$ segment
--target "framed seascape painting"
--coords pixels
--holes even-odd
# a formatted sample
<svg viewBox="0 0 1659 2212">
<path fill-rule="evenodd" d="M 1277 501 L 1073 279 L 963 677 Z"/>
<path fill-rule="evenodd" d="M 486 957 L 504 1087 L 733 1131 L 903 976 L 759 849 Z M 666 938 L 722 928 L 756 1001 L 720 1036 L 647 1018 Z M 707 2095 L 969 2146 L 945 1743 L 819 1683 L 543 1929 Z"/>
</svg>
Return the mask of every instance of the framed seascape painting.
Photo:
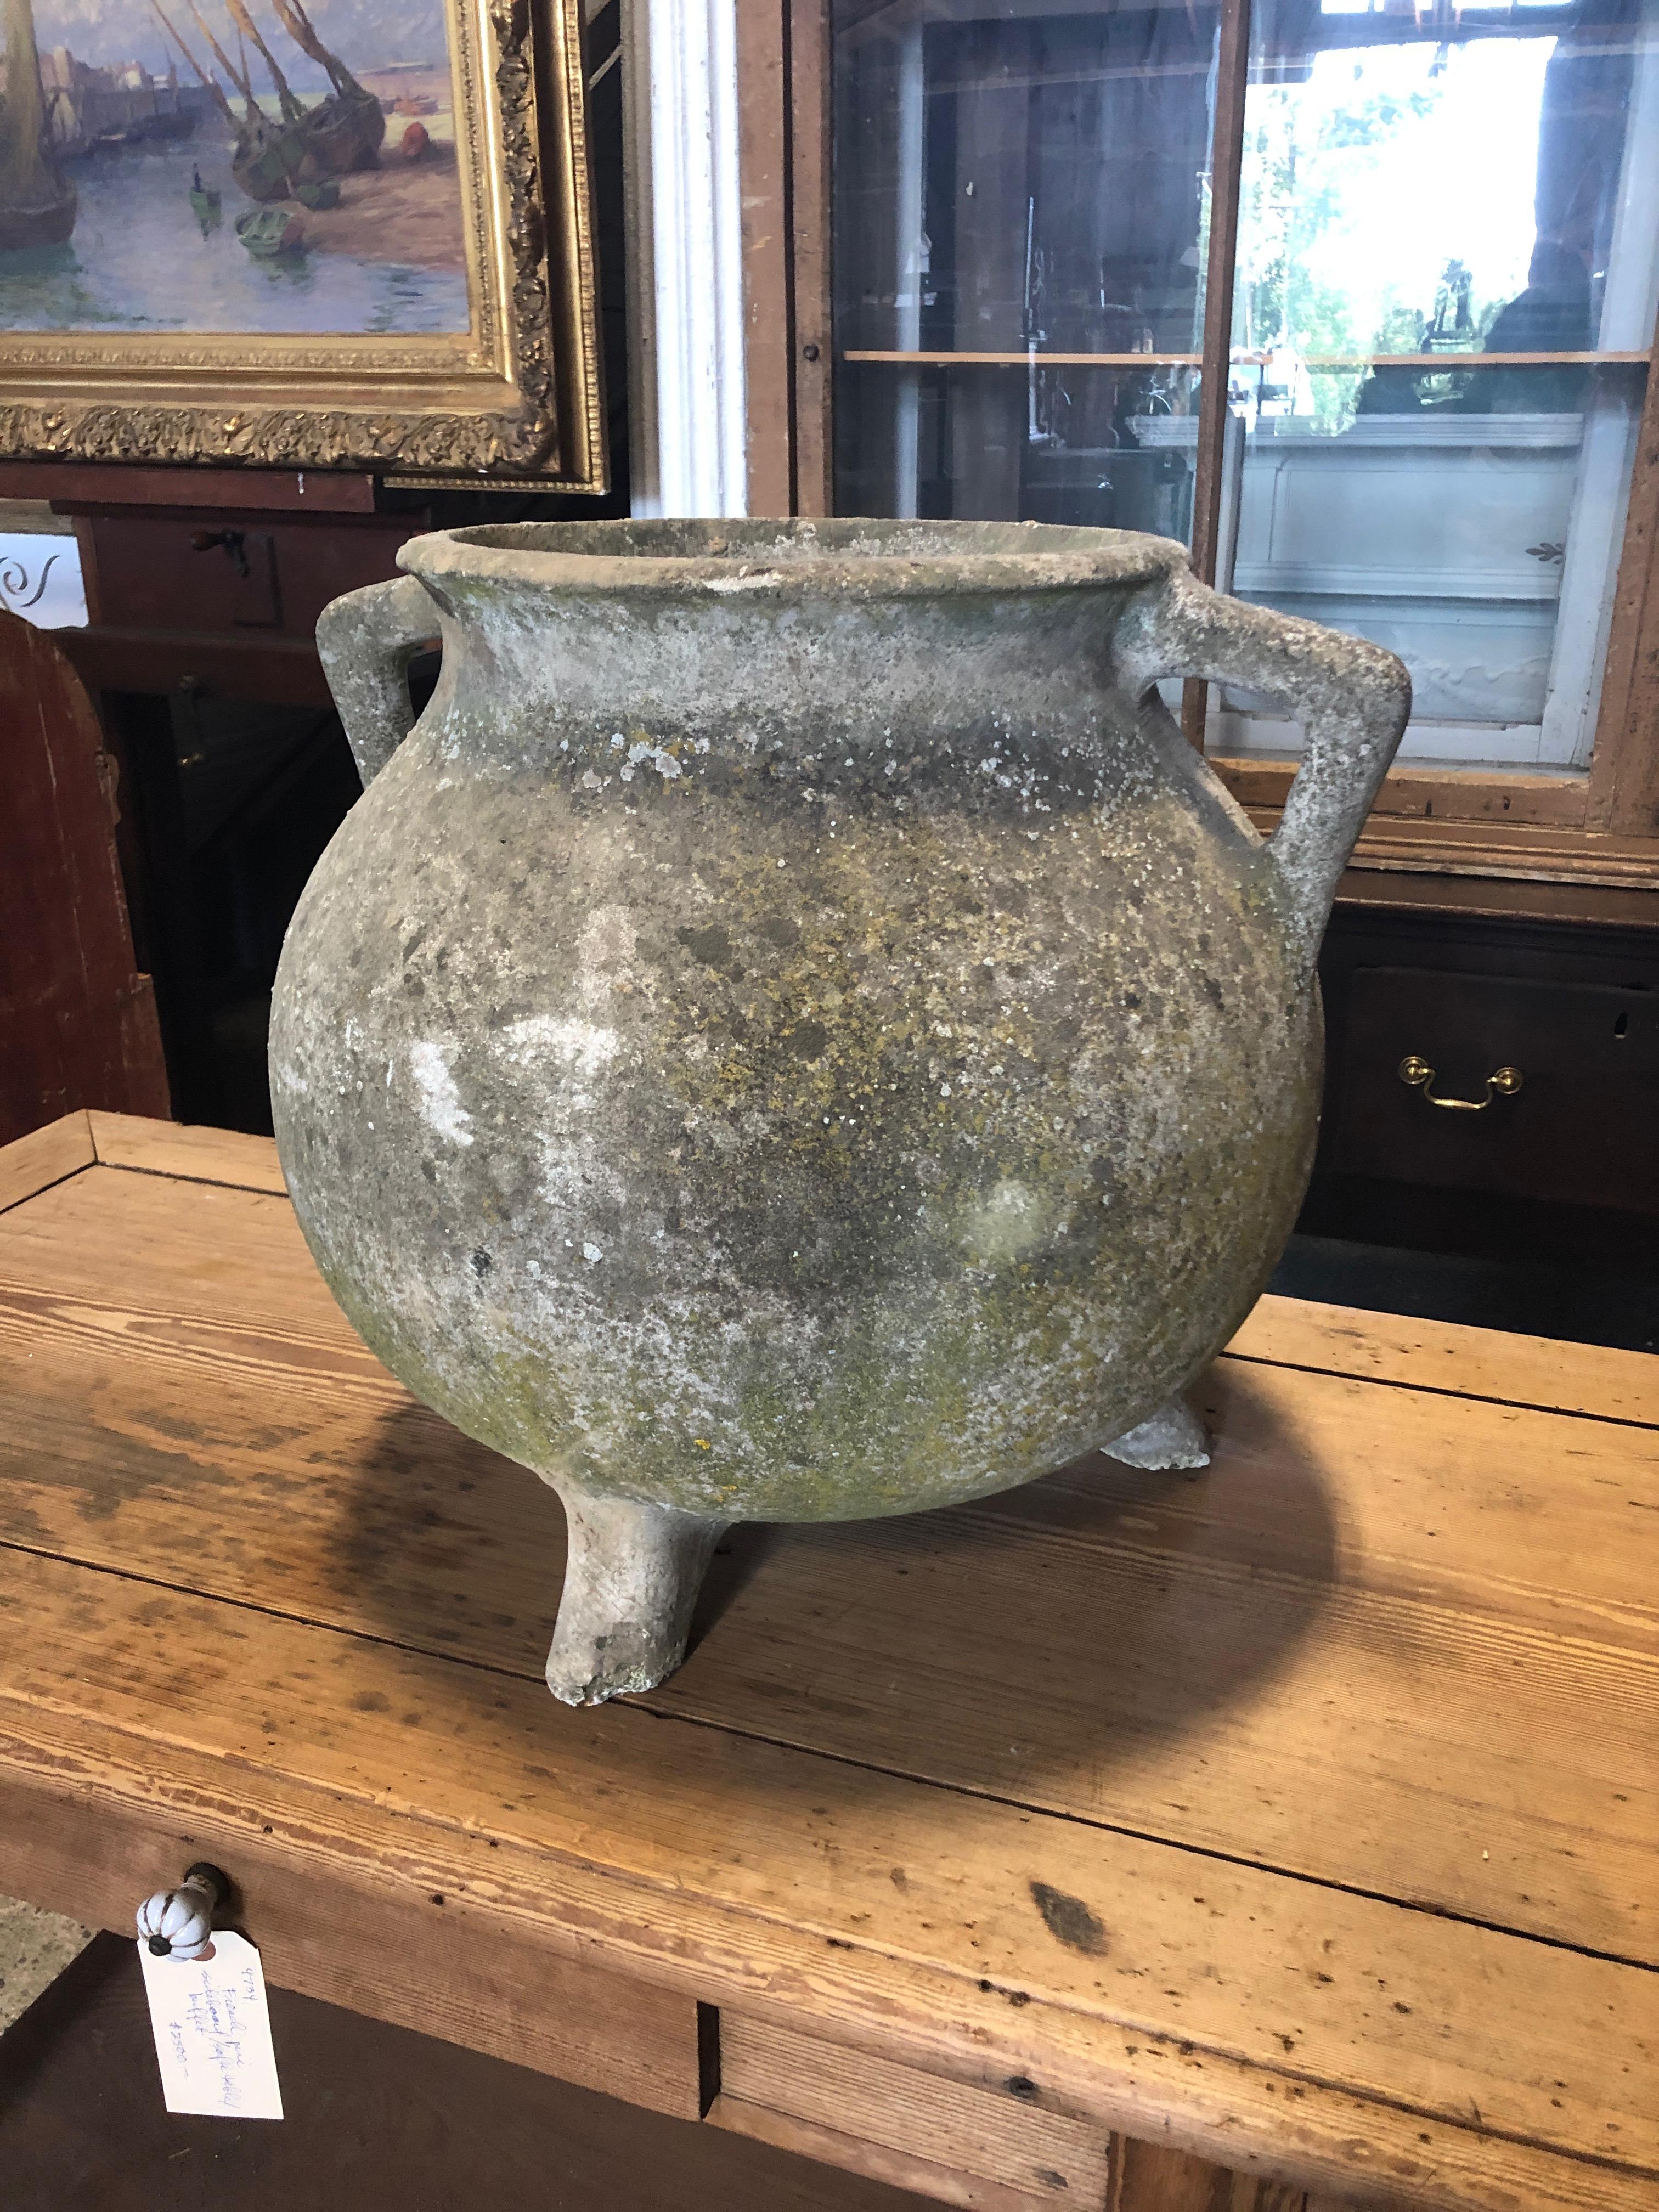
<svg viewBox="0 0 1659 2212">
<path fill-rule="evenodd" d="M 14 457 L 357 468 L 602 489 L 605 468 L 586 184 L 579 0 L 0 0 L 4 51 L 0 119 L 0 453 Z"/>
</svg>

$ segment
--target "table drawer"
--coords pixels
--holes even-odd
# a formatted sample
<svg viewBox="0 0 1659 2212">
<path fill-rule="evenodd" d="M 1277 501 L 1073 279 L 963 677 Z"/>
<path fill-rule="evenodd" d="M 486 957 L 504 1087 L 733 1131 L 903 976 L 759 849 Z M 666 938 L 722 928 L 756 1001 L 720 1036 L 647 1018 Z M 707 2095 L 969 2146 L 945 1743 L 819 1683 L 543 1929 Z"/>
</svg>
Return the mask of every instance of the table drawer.
<svg viewBox="0 0 1659 2212">
<path fill-rule="evenodd" d="M 1334 1122 L 1325 1164 L 1338 1172 L 1624 1210 L 1659 1212 L 1659 994 L 1612 987 L 1381 967 L 1355 970 L 1349 985 L 1342 1045 L 1334 1074 Z M 1518 1087 L 1490 1086 L 1486 1079 L 1506 1067 L 1519 1073 Z"/>
<path fill-rule="evenodd" d="M 1111 2138 L 1104 2127 L 1043 2108 L 1038 2087 L 1019 2076 L 999 2089 L 967 2085 L 723 2010 L 720 2018 L 720 2090 L 710 2118 L 719 2124 L 977 2212 L 1028 2212 L 1035 2205 L 1103 2208 L 1108 2202 Z"/>
<path fill-rule="evenodd" d="M 13 1895 L 90 1925 L 131 1936 L 135 1908 L 149 1890 L 176 1881 L 194 1859 L 219 1865 L 236 1886 L 230 1918 L 258 1946 L 270 1984 L 688 2120 L 698 2118 L 703 2103 L 700 2009 L 694 1998 L 550 1948 L 539 1929 L 522 1929 L 505 1941 L 485 1902 L 462 1891 L 412 1891 L 406 1883 L 342 1881 L 336 1867 L 295 1852 L 264 1823 L 230 1815 L 222 1829 L 173 1826 L 163 1806 L 139 1812 L 47 1795 L 0 1771 L 0 1895 Z"/>
<path fill-rule="evenodd" d="M 411 533 L 408 520 L 388 517 L 295 520 L 204 514 L 100 515 L 83 526 L 83 557 L 90 547 L 94 625 L 125 629 L 246 636 L 263 633 L 312 641 L 321 609 L 342 592 L 397 575 L 395 552 Z"/>
</svg>

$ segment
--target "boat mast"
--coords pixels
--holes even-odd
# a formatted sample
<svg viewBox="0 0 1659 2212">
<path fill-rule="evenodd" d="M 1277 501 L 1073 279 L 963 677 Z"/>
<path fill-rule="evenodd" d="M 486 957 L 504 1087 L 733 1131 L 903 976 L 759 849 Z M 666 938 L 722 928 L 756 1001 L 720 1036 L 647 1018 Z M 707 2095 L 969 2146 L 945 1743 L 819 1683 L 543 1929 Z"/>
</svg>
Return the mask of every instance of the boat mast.
<svg viewBox="0 0 1659 2212">
<path fill-rule="evenodd" d="M 338 94 L 362 99 L 368 97 L 346 67 L 324 44 L 307 15 L 301 0 L 273 0 L 276 10 L 288 32 L 302 51 L 325 70 Z"/>
<path fill-rule="evenodd" d="M 302 120 L 306 110 L 293 93 L 275 58 L 261 35 L 243 0 L 227 0 L 228 9 L 240 36 L 245 36 L 252 41 L 263 58 L 272 78 L 284 118 L 289 122 Z"/>
<path fill-rule="evenodd" d="M 235 129 L 241 129 L 229 102 L 217 82 L 202 68 L 187 46 L 166 15 L 158 0 L 151 0 L 151 4 L 167 34 L 178 47 L 188 65 L 215 101 L 225 118 Z"/>
<path fill-rule="evenodd" d="M 63 191 L 46 146 L 46 116 L 31 0 L 4 0 L 0 19 L 3 23 L 6 68 L 6 94 L 0 116 L 0 201 L 13 207 L 47 203 Z"/>
<path fill-rule="evenodd" d="M 190 10 L 215 57 L 243 97 L 246 110 L 248 125 L 261 134 L 269 128 L 268 120 L 259 108 L 252 90 L 250 78 L 239 73 L 218 42 L 194 0 L 185 0 Z"/>
</svg>

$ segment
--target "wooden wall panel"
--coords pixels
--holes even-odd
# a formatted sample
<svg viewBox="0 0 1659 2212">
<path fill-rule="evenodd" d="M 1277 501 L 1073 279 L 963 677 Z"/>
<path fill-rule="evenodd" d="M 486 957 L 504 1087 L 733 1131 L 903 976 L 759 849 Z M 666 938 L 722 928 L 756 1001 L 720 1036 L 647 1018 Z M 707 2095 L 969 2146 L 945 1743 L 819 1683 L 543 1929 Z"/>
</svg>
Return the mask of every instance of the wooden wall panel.
<svg viewBox="0 0 1659 2212">
<path fill-rule="evenodd" d="M 1615 594 L 1589 782 L 1588 825 L 1593 830 L 1648 836 L 1659 835 L 1659 375 L 1650 367 L 1632 473 L 1624 545 Z"/>
<path fill-rule="evenodd" d="M 791 250 L 786 68 L 787 0 L 736 0 L 741 177 L 748 513 L 760 516 L 783 516 L 793 511 Z"/>
<path fill-rule="evenodd" d="M 793 259 L 791 306 L 793 367 L 794 513 L 805 516 L 826 516 L 833 513 L 832 371 L 830 88 L 831 75 L 830 0 L 787 0 L 790 221 Z"/>
</svg>

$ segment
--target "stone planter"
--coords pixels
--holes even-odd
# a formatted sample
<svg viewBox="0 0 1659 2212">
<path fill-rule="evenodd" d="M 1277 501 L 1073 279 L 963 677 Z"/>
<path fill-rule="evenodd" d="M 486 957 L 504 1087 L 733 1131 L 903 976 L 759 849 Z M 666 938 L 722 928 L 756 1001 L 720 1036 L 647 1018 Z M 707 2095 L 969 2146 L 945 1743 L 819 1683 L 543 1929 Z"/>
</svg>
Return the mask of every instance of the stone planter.
<svg viewBox="0 0 1659 2212">
<path fill-rule="evenodd" d="M 569 1703 L 649 1687 L 678 1663 L 698 1583 L 718 1535 L 735 1519 L 820 1520 L 905 1511 L 996 1492 L 1097 1447 L 1150 1467 L 1202 1464 L 1205 1442 L 1178 1396 L 1258 1297 L 1294 1218 L 1312 1158 L 1322 1052 L 1315 956 L 1338 876 L 1406 722 L 1408 682 L 1383 651 L 1209 592 L 1166 540 L 1023 525 L 837 521 L 507 526 L 434 534 L 404 549 L 409 579 L 345 597 L 324 615 L 319 642 L 368 789 L 320 862 L 293 919 L 275 990 L 270 1063 L 278 1146 L 301 1223 L 324 1273 L 362 1337 L 421 1399 L 556 1486 L 569 1518 L 569 1563 L 547 1675 Z M 1192 674 L 1278 697 L 1306 725 L 1309 750 L 1277 833 L 1264 845 L 1180 733 L 1151 687 Z M 439 691 L 412 731 L 404 669 L 435 629 L 444 646 Z"/>
</svg>

